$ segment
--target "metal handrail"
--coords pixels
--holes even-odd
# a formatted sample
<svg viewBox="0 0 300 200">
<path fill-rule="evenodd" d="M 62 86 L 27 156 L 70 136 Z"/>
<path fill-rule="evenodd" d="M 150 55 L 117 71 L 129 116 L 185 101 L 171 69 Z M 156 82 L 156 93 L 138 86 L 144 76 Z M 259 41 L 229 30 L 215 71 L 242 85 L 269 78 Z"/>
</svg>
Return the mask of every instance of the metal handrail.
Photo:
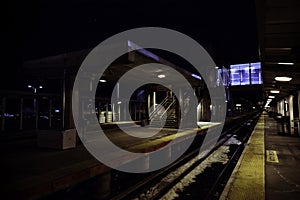
<svg viewBox="0 0 300 200">
<path fill-rule="evenodd" d="M 167 109 L 166 108 L 164 112 L 160 117 L 161 120 L 162 118 L 167 112 L 175 102 L 175 99 L 173 99 L 173 100 L 170 105 L 169 105 Z"/>
<path fill-rule="evenodd" d="M 149 118 L 150 120 L 154 118 L 155 115 L 161 111 L 164 107 L 164 106 L 166 103 L 168 99 L 168 97 L 167 97 L 155 108 L 157 109 L 155 109 L 149 114 Z"/>
</svg>

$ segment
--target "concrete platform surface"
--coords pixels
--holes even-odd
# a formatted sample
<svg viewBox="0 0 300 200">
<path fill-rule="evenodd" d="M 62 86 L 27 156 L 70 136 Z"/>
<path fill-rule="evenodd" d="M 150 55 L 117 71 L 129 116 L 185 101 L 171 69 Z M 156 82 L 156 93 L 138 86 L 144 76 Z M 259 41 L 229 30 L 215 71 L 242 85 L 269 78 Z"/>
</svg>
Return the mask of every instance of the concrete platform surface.
<svg viewBox="0 0 300 200">
<path fill-rule="evenodd" d="M 271 200 L 285 200 L 289 199 L 293 200 L 300 199 L 300 137 L 288 134 L 278 134 L 277 129 L 277 122 L 265 113 L 263 113 L 247 145 L 222 194 L 220 199 L 225 200 L 255 199 L 256 200 L 264 199 Z"/>
</svg>

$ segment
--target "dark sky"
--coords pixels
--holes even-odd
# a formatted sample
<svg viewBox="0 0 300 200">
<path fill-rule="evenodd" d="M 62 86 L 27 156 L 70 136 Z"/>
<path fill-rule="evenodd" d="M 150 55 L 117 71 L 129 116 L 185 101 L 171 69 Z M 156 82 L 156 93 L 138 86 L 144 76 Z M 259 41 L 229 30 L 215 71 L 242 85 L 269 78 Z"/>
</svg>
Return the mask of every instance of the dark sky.
<svg viewBox="0 0 300 200">
<path fill-rule="evenodd" d="M 133 0 L 129 1 L 121 0 L 65 0 L 21 1 L 11 0 L 4 9 L 7 16 L 1 41 L 5 51 L 4 56 L 5 66 L 0 67 L 7 70 L 1 73 L 1 81 L 10 76 L 11 85 L 22 77 L 22 61 L 87 48 L 92 48 L 108 37 L 127 29 L 146 26 L 156 26 L 174 29 L 188 35 L 196 40 L 214 54 L 216 60 L 226 63 L 257 61 L 258 57 L 258 50 L 254 0 L 236 0 L 178 1 L 164 0 L 142 1 Z"/>
</svg>

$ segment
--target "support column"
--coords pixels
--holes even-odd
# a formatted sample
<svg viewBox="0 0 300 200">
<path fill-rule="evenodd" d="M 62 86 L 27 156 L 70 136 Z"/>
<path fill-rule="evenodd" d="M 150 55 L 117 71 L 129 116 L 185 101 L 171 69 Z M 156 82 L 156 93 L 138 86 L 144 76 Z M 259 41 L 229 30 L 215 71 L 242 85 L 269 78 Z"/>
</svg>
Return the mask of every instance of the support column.
<svg viewBox="0 0 300 200">
<path fill-rule="evenodd" d="M 119 100 L 118 105 L 118 121 L 121 121 L 121 105 Z"/>
<path fill-rule="evenodd" d="M 52 99 L 49 99 L 49 128 L 52 128 Z"/>
<path fill-rule="evenodd" d="M 63 99 L 62 120 L 62 128 L 63 130 L 76 128 L 75 127 L 75 126 L 72 113 L 72 98 L 73 86 L 75 79 L 76 78 L 72 75 L 68 74 L 68 77 L 65 69 L 64 73 L 63 88 Z M 90 90 L 92 89 L 91 87 L 93 86 L 91 80 Z"/>
<path fill-rule="evenodd" d="M 35 129 L 38 129 L 39 113 L 39 101 L 35 96 Z"/>
<path fill-rule="evenodd" d="M 148 94 L 147 104 L 148 108 L 148 113 L 150 113 L 151 103 L 151 96 L 152 95 Z"/>
<path fill-rule="evenodd" d="M 297 101 L 298 105 L 298 116 L 296 117 L 300 118 L 300 92 L 299 90 L 297 94 L 298 96 L 298 103 Z"/>
<path fill-rule="evenodd" d="M 1 115 L 2 115 L 1 122 L 1 131 L 4 131 L 5 129 L 5 116 L 4 116 L 6 108 L 6 97 L 3 97 L 2 100 L 2 107 L 1 112 L 2 110 Z"/>
<path fill-rule="evenodd" d="M 125 122 L 127 120 L 127 116 L 126 109 L 127 105 L 130 105 L 128 104 L 130 103 L 126 104 L 126 102 L 124 102 L 123 105 L 123 116 L 124 114 L 123 119 Z"/>
<path fill-rule="evenodd" d="M 293 136 L 294 134 L 294 117 L 293 106 L 294 108 L 293 101 L 293 95 L 290 95 L 288 98 L 288 105 L 290 120 L 290 131 Z"/>
<path fill-rule="evenodd" d="M 112 120 L 113 122 L 116 121 L 115 116 L 115 103 L 112 103 Z"/>
<path fill-rule="evenodd" d="M 282 100 L 284 101 L 284 116 L 289 116 L 289 112 L 288 103 L 286 99 Z"/>
<path fill-rule="evenodd" d="M 185 114 L 180 111 L 185 109 L 182 108 L 184 108 L 183 105 L 183 97 L 182 90 L 183 89 L 179 88 L 179 94 L 178 101 L 179 105 L 177 107 L 177 111 L 176 115 L 177 119 L 177 127 L 179 127 L 182 120 L 181 118 L 184 116 L 184 115 Z"/>
<path fill-rule="evenodd" d="M 107 101 L 106 106 L 105 117 L 105 121 L 107 124 L 107 120 L 108 114 L 109 108 L 108 110 L 109 103 Z"/>
<path fill-rule="evenodd" d="M 153 95 L 153 110 L 157 109 L 156 108 L 156 92 L 154 90 Z"/>
<path fill-rule="evenodd" d="M 23 99 L 21 96 L 20 103 L 20 130 L 23 130 Z"/>
</svg>

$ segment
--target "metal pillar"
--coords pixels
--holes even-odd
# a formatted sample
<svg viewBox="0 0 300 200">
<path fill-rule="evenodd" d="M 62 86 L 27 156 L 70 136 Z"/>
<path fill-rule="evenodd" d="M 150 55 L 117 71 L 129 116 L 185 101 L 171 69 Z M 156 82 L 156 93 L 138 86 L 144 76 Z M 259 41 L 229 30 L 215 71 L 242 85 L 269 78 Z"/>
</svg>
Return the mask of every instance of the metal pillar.
<svg viewBox="0 0 300 200">
<path fill-rule="evenodd" d="M 52 128 L 52 99 L 49 99 L 49 128 Z"/>
<path fill-rule="evenodd" d="M 23 98 L 21 98 L 20 101 L 20 130 L 24 129 L 23 128 Z"/>
<path fill-rule="evenodd" d="M 125 122 L 127 119 L 126 107 L 128 107 L 126 105 L 129 105 L 129 101 L 128 104 L 125 103 L 127 102 L 124 102 L 123 107 L 123 116 L 124 114 L 123 119 Z"/>
<path fill-rule="evenodd" d="M 35 128 L 38 129 L 38 125 L 39 115 L 39 104 L 38 99 L 35 98 Z"/>
<path fill-rule="evenodd" d="M 61 125 L 63 130 L 65 127 L 65 115 L 66 99 L 66 69 L 64 69 L 63 76 L 63 85 L 62 100 L 62 120 Z"/>
<path fill-rule="evenodd" d="M 153 92 L 153 110 L 157 109 L 156 108 L 156 92 Z"/>
<path fill-rule="evenodd" d="M 151 96 L 152 95 L 148 94 L 147 104 L 148 108 L 148 113 L 150 113 L 151 103 Z"/>
<path fill-rule="evenodd" d="M 293 101 L 293 95 L 290 95 L 288 98 L 288 103 L 289 107 L 288 105 L 290 120 L 290 127 L 291 133 L 293 136 L 294 132 L 294 117 L 293 106 L 294 108 Z"/>
<path fill-rule="evenodd" d="M 2 114 L 1 123 L 1 131 L 4 131 L 5 129 L 5 116 L 4 116 L 6 108 L 6 97 L 3 97 L 2 100 L 2 111 L 1 116 Z"/>
</svg>

